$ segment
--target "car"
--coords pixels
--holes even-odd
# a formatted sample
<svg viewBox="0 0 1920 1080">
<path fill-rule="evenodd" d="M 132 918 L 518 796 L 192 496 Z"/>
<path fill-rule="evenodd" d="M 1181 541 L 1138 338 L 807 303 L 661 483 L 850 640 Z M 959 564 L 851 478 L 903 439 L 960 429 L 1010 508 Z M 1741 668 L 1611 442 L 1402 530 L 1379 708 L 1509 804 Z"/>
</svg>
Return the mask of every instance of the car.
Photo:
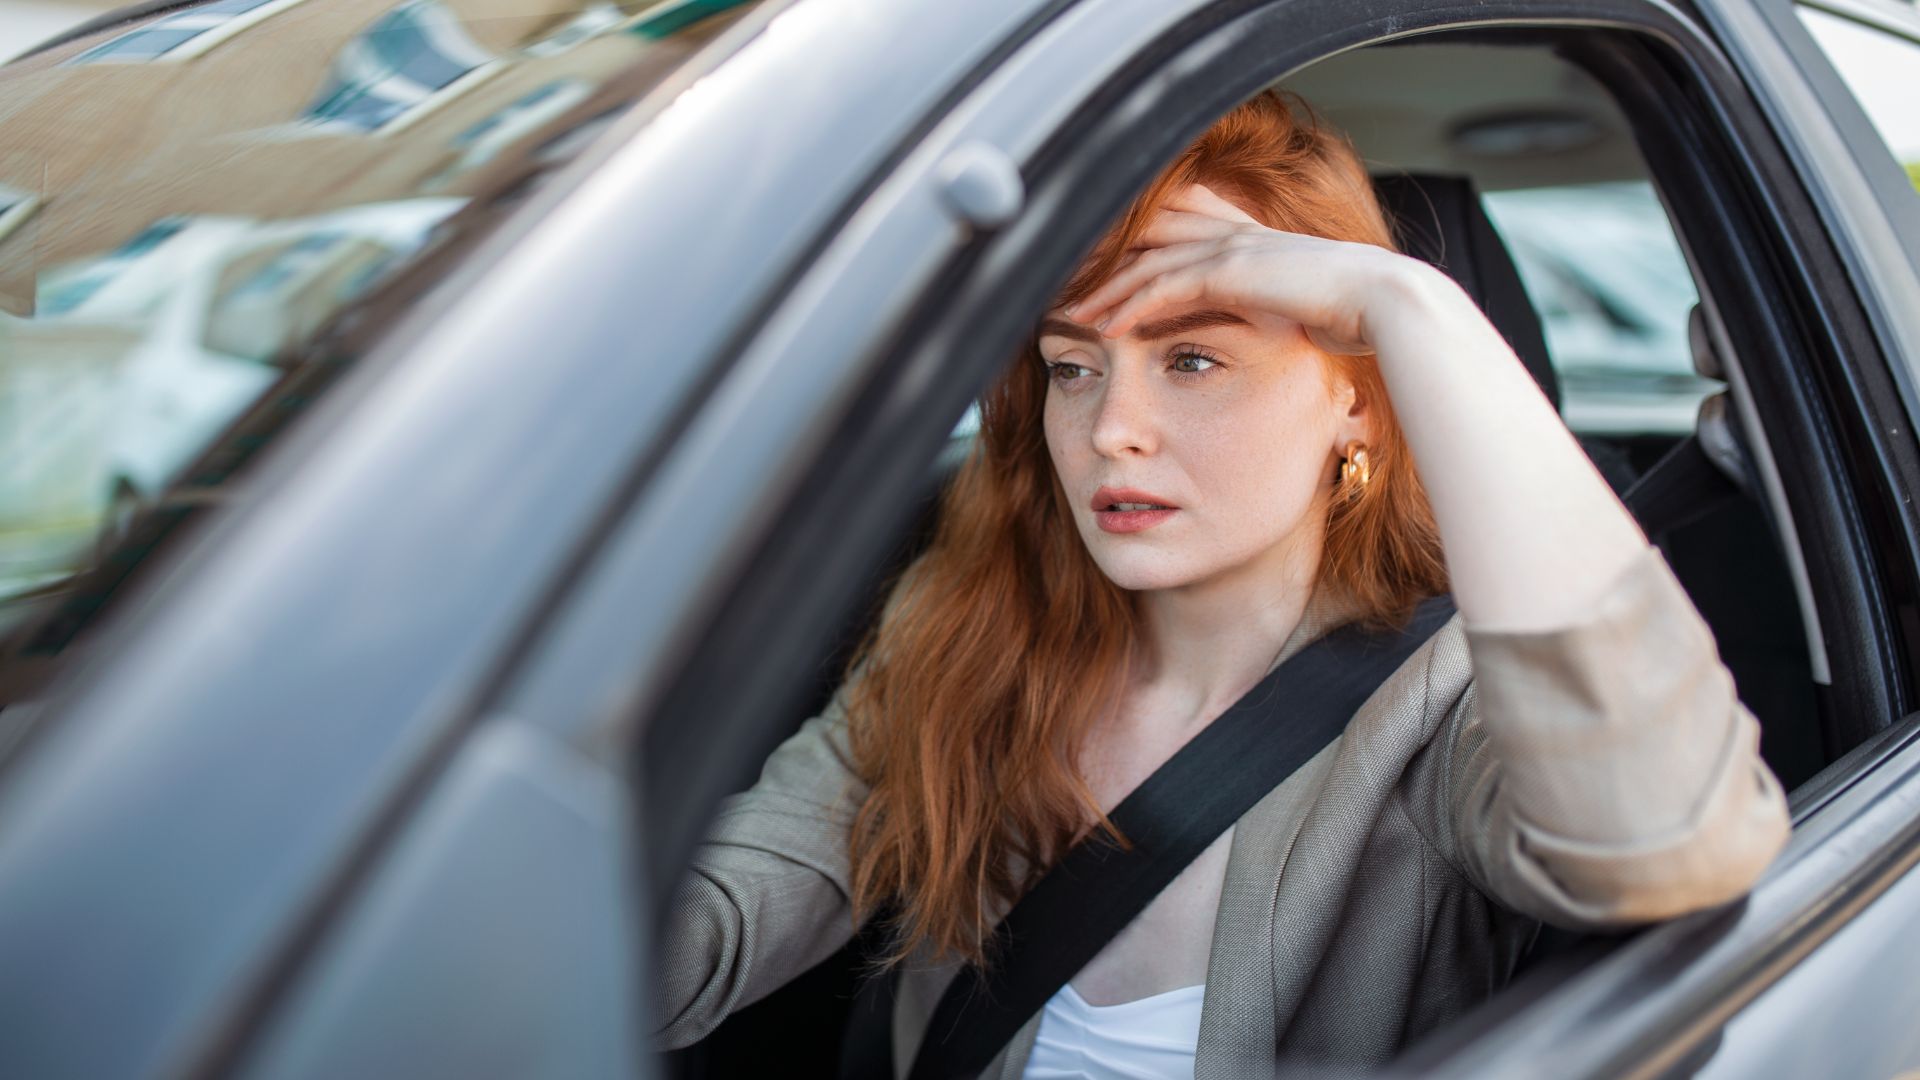
<svg viewBox="0 0 1920 1080">
<path fill-rule="evenodd" d="M 0 1073 L 11 1076 L 702 1076 L 831 1073 L 858 956 L 843 953 L 678 1055 L 653 1054 L 649 956 L 658 914 L 715 809 L 823 699 L 894 569 L 923 541 L 935 491 L 973 438 L 969 407 L 1113 215 L 1189 139 L 1231 105 L 1270 85 L 1296 90 L 1348 133 L 1374 168 L 1407 247 L 1469 283 L 1635 510 L 1710 623 L 1793 805 L 1793 841 L 1745 901 L 1614 938 L 1543 934 L 1510 988 L 1419 1042 L 1387 1072 L 1429 1076 L 1890 1075 L 1920 1067 L 1912 973 L 1920 959 L 1920 470 L 1920 145 L 1911 123 L 1920 16 L 1905 0 L 888 0 L 209 0 L 159 0 L 105 15 L 0 67 L 0 774 Z"/>
</svg>

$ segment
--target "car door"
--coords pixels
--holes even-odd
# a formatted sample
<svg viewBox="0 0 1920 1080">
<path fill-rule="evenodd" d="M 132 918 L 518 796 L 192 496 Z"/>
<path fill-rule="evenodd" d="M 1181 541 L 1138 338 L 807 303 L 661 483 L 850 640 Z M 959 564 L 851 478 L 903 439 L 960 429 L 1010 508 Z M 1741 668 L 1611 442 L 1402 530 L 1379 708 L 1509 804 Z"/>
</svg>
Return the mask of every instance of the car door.
<svg viewBox="0 0 1920 1080">
<path fill-rule="evenodd" d="M 564 5 L 451 6 L 306 0 L 240 23 L 232 5 L 170 27 L 110 21 L 5 73 L 34 85 L 185 88 L 200 96 L 185 126 L 226 154 L 196 161 L 204 189 L 174 181 L 151 195 L 262 196 L 260 184 L 225 186 L 224 168 L 291 156 L 287 190 L 328 196 L 393 180 L 467 193 L 472 175 L 490 177 L 461 212 L 471 228 L 434 231 L 428 250 L 283 363 L 294 374 L 188 475 L 167 522 L 204 510 L 166 546 L 141 518 L 107 565 L 142 564 L 142 581 L 105 601 L 117 577 L 75 604 L 111 610 L 98 629 L 56 619 L 58 672 L 32 684 L 31 721 L 9 701 L 0 815 L 0 1071 L 12 1075 L 479 1075 L 509 1061 L 554 1076 L 629 1074 L 638 1053 L 631 917 L 632 800 L 578 709 L 541 712 L 542 727 L 493 708 L 501 673 L 541 640 L 534 628 L 726 368 L 740 339 L 927 116 L 1028 13 L 1020 4 L 972 4 L 937 15 L 824 24 L 787 4 L 677 3 L 630 15 L 587 4 L 591 32 L 574 34 Z M 555 99 L 530 77 L 587 58 L 605 85 L 563 93 L 559 131 L 526 125 Z M 199 56 L 88 71 L 111 41 L 149 52 L 219 30 L 224 38 Z M 695 585 L 726 544 L 687 548 L 658 585 Z M 699 505 L 727 528 L 755 488 L 706 486 Z M 37 193 L 28 231 L 80 201 L 58 188 Z M 885 46 L 903 66 L 818 66 L 838 48 L 869 56 Z M 820 381 L 803 393 L 772 439 L 811 419 Z M 232 75 L 309 75 L 254 96 Z M 275 289 L 302 279 L 309 262 L 258 267 Z M 395 55 L 438 72 L 410 82 L 380 65 Z M 368 49 L 366 37 L 388 44 L 429 37 L 432 50 Z M 522 132 L 503 162 L 502 127 Z"/>
<path fill-rule="evenodd" d="M 732 576 L 713 582 L 696 610 L 662 589 L 658 568 L 676 552 L 717 542 L 699 503 L 702 480 L 741 466 L 728 436 L 758 431 L 775 392 L 745 384 L 708 434 L 697 420 L 659 500 L 640 505 L 552 624 L 551 640 L 504 696 L 517 715 L 578 713 L 582 695 L 621 703 L 624 736 L 645 834 L 641 864 L 649 903 L 663 903 L 716 798 L 744 783 L 770 744 L 791 728 L 817 662 L 844 621 L 969 395 L 986 382 L 1096 233 L 1161 161 L 1231 103 L 1333 51 L 1439 33 L 1548 42 L 1577 54 L 1623 98 L 1716 311 L 1716 333 L 1742 364 L 1740 397 L 1769 453 L 1767 501 L 1804 558 L 1802 589 L 1819 645 L 1822 734 L 1838 761 L 1795 794 L 1800 826 L 1792 850 L 1748 903 L 1612 942 L 1522 1009 L 1522 995 L 1420 1050 L 1416 1068 L 1531 1075 L 1547 1060 L 1571 1075 L 1659 1070 L 1709 1047 L 1708 1032 L 1851 916 L 1842 896 L 1885 887 L 1907 859 L 1913 787 L 1906 750 L 1915 530 L 1903 503 L 1916 477 L 1911 433 L 1896 386 L 1912 357 L 1844 283 L 1846 259 L 1742 69 L 1729 62 L 1718 23 L 1653 2 L 1477 5 L 1469 16 L 1443 3 L 1169 5 L 1089 0 L 1037 18 L 924 135 L 793 287 L 805 308 L 776 310 L 736 366 L 775 385 L 798 361 L 865 349 L 863 374 L 801 443 L 751 438 L 750 450 L 787 467 L 730 541 Z M 903 274 L 893 231 L 944 214 L 962 233 Z M 635 610 L 687 613 L 670 635 L 635 637 Z M 878 335 L 870 334 L 874 295 L 888 297 Z"/>
<path fill-rule="evenodd" d="M 831 633 L 849 617 L 952 426 L 1099 229 L 1166 156 L 1234 101 L 1322 55 L 1426 33 L 1571 33 L 1596 67 L 1694 104 L 1644 132 L 1673 198 L 1687 196 L 1696 262 L 1729 314 L 1722 330 L 1745 363 L 1749 400 L 1775 458 L 1779 505 L 1800 538 L 1824 647 L 1830 736 L 1841 748 L 1879 737 L 1799 792 L 1796 847 L 1749 903 L 1614 944 L 1509 1023 L 1462 1027 L 1425 1055 L 1433 1069 L 1536 1072 L 1542 1059 L 1591 1075 L 1683 1062 L 1710 1045 L 1700 1029 L 1761 993 L 1797 953 L 1851 915 L 1840 897 L 1878 888 L 1902 858 L 1903 736 L 1909 674 L 1897 605 L 1911 595 L 1914 564 L 1897 497 L 1912 450 L 1859 407 L 1898 362 L 1855 295 L 1832 288 L 1841 260 L 1739 74 L 1719 56 L 1709 27 L 1654 3 L 1479 5 L 1467 21 L 1452 4 L 1201 4 L 1092 0 L 1069 6 L 972 9 L 964 54 L 900 140 L 867 149 L 874 167 L 807 243 L 784 258 L 781 283 L 728 332 L 710 383 L 677 425 L 471 716 L 473 734 L 420 791 L 420 810 L 360 867 L 270 1000 L 244 1059 L 254 1070 L 305 1075 L 421 1062 L 436 1047 L 473 1047 L 474 1016 L 547 1046 L 567 1029 L 512 1024 L 513 992 L 477 1003 L 470 991 L 491 970 L 490 953 L 456 963 L 473 931 L 446 917 L 488 894 L 506 905 L 493 921 L 600 926 L 626 880 L 638 882 L 639 920 L 591 946 L 552 950 L 558 978 L 616 978 L 608 967 L 563 963 L 592 951 L 638 960 L 633 985 L 644 988 L 647 931 L 717 798 L 738 785 L 792 721 Z M 683 103 L 693 116 L 742 124 L 825 56 L 873 60 L 926 32 L 835 0 L 802 0 L 757 54 L 781 78 L 717 80 Z M 491 807 L 539 804 L 579 840 L 572 849 L 529 826 L 513 832 L 526 847 L 504 848 Z M 682 215 L 739 149 L 661 141 L 647 151 L 717 164 L 687 170 Z M 872 117 L 850 98 L 824 94 L 816 128 L 859 133 Z M 435 1008 L 406 1030 L 381 1025 L 395 985 Z M 569 864 L 525 879 L 510 873 L 536 847 Z M 1739 226 L 1751 235 L 1702 259 L 1704 239 Z M 593 910 L 571 916 L 563 897 L 601 895 Z M 489 890 L 488 866 L 522 886 Z"/>
<path fill-rule="evenodd" d="M 1916 534 L 1904 502 L 1915 481 L 1911 427 L 1900 388 L 1914 356 L 1873 312 L 1874 298 L 1848 287 L 1850 253 L 1835 234 L 1744 71 L 1730 63 L 1715 22 L 1655 4 L 1478 5 L 1469 22 L 1444 5 L 1398 4 L 1280 4 L 1237 10 L 1203 9 L 1132 55 L 1077 53 L 1071 41 L 1053 66 L 1103 78 L 1032 153 L 1014 136 L 986 140 L 1019 160 L 1028 195 L 1023 212 L 982 243 L 972 265 L 997 276 L 964 276 L 942 300 L 952 323 L 933 309 L 899 347 L 903 363 L 931 352 L 949 373 L 977 360 L 939 336 L 947 326 L 996 359 L 1068 266 L 1045 238 L 1077 250 L 1144 174 L 1115 166 L 1119 160 L 1159 160 L 1234 99 L 1331 51 L 1450 31 L 1483 40 L 1543 34 L 1580 59 L 1623 98 L 1700 277 L 1717 306 L 1715 336 L 1741 363 L 1739 398 L 1769 456 L 1768 500 L 1804 558 L 1804 600 L 1814 617 L 1823 736 L 1835 762 L 1795 793 L 1798 832 L 1790 852 L 1746 904 L 1667 925 L 1626 941 L 1602 941 L 1535 983 L 1415 1052 L 1408 1073 L 1536 1075 L 1548 1060 L 1557 1075 L 1631 1075 L 1698 1063 L 1714 1053 L 1713 1031 L 1854 914 L 1846 899 L 1885 890 L 1911 860 L 1914 787 L 1909 722 Z M 694 744 L 671 734 L 737 714 L 726 674 L 740 671 L 790 615 L 771 606 L 799 570 L 759 581 L 769 600 L 738 599 L 733 622 L 703 638 L 683 683 L 660 699 L 640 755 L 643 788 L 658 794 L 653 824 L 673 831 L 701 801 L 680 774 Z M 662 830 L 656 867 L 676 867 L 691 837 Z M 1091 21 L 1112 8 L 1090 3 L 1069 13 Z M 1208 85 L 1182 81 L 1182 73 L 1202 70 Z"/>
</svg>

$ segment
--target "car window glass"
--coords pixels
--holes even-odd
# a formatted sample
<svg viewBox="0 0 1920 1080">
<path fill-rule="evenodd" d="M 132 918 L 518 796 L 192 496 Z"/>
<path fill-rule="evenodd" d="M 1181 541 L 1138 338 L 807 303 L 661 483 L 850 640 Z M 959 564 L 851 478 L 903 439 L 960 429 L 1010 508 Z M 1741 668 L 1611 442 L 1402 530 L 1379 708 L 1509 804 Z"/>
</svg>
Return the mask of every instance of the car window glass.
<svg viewBox="0 0 1920 1080">
<path fill-rule="evenodd" d="M 1488 212 L 1506 243 L 1541 322 L 1562 391 L 1564 416 L 1576 433 L 1685 435 L 1693 430 L 1700 401 L 1723 385 L 1695 374 L 1688 334 L 1688 318 L 1698 294 L 1662 207 L 1649 182 L 1634 180 L 1490 192 L 1482 197 Z"/>
<path fill-rule="evenodd" d="M 224 497 L 243 462 L 330 383 L 368 334 L 347 341 L 341 314 L 351 307 L 374 326 L 439 279 L 538 182 L 575 157 L 622 110 L 752 5 L 722 0 L 402 0 L 219 0 L 124 23 L 43 49 L 0 68 L 0 630 L 9 656 L 57 653 L 172 526 Z"/>
<path fill-rule="evenodd" d="M 1920 109 L 1914 105 L 1920 96 L 1920 43 L 1819 9 L 1800 6 L 1798 15 L 1862 106 L 1877 131 L 1916 188 L 1920 191 Z"/>
</svg>

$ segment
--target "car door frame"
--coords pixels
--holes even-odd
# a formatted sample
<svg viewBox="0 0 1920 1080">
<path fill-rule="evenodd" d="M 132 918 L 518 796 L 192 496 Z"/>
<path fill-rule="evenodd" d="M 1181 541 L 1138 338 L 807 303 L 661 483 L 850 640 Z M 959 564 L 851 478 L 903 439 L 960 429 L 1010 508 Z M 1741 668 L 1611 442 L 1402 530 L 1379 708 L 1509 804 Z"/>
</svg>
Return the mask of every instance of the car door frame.
<svg viewBox="0 0 1920 1080">
<path fill-rule="evenodd" d="M 659 458 L 736 356 L 741 327 L 751 327 L 920 130 L 992 62 L 996 47 L 1060 5 L 996 0 L 821 24 L 814 7 L 775 0 L 743 19 L 616 121 L 596 145 L 537 192 L 503 192 L 505 221 L 433 288 L 373 328 L 348 318 L 315 365 L 348 370 L 249 470 L 247 494 L 173 549 L 60 674 L 29 739 L 0 777 L 0 951 L 7 952 L 0 1060 L 28 1075 L 225 1074 L 248 1056 L 358 921 L 404 911 L 379 899 L 388 882 L 417 874 L 425 850 L 453 869 L 477 837 L 444 804 L 494 813 L 500 792 L 539 777 L 596 786 L 557 764 L 576 750 L 537 724 L 505 739 L 475 738 L 509 726 L 485 705 Z M 735 79 L 758 106 L 730 130 L 701 128 Z M 897 62 L 848 73 L 824 60 L 884 52 Z M 423 1049 L 459 1033 L 456 1018 L 411 1035 Z M 72 964 L 72 942 L 115 953 L 114 964 Z M 823 98 L 849 122 L 836 130 L 809 124 Z M 103 1002 L 84 1027 L 65 1022 L 70 1000 Z M 412 602 L 400 624 L 370 623 L 398 594 Z M 155 904 L 145 889 L 154 867 L 165 867 L 168 904 Z M 623 364 L 639 324 L 654 351 Z M 739 170 L 754 150 L 790 168 Z M 274 406 L 306 409 L 297 390 Z"/>
<path fill-rule="evenodd" d="M 1920 412 L 1920 382 L 1914 358 L 1920 358 L 1920 262 L 1920 202 L 1865 112 L 1795 12 L 1799 0 L 1700 0 L 1694 7 L 1770 122 L 1821 223 L 1836 237 L 1838 264 L 1827 272 L 1832 283 L 1846 281 L 1885 356 L 1907 359 L 1873 366 L 1853 401 L 1875 428 L 1894 433 L 1909 431 Z M 1894 615 L 1905 650 L 1899 665 L 1913 670 L 1920 642 L 1920 612 L 1912 583 L 1895 582 Z M 1920 17 L 1896 24 L 1873 18 L 1871 5 L 1827 0 L 1809 4 L 1920 43 Z M 1901 520 L 1875 525 L 1882 542 L 1894 546 L 1915 533 L 1911 500 L 1882 501 L 1885 512 Z M 1876 463 L 1885 474 L 1912 474 L 1910 440 L 1892 439 L 1867 453 L 1893 455 L 1901 460 Z M 1829 749 L 1839 753 L 1875 734 L 1870 729 L 1838 732 Z"/>
<path fill-rule="evenodd" d="M 1457 27 L 1484 29 L 1501 20 L 1500 8 L 1476 8 L 1475 17 L 1461 17 L 1443 4 L 1425 8 L 1417 4 L 1397 3 L 1347 8 L 1351 15 L 1346 26 L 1327 29 L 1324 38 L 1309 38 L 1318 41 L 1378 41 L 1421 33 L 1428 24 L 1417 14 L 1424 11 L 1438 23 Z M 1884 592 L 1884 583 L 1873 576 L 1868 562 L 1867 576 L 1841 585 L 1833 581 L 1825 582 L 1816 593 L 1831 609 L 1822 613 L 1824 619 L 1847 624 L 1845 629 L 1836 631 L 1836 636 L 1858 642 L 1889 643 L 1893 638 L 1883 612 L 1878 611 L 1872 598 Z M 1622 26 L 1656 27 L 1659 34 L 1675 33 L 1674 26 L 1686 26 L 1672 9 L 1663 4 L 1578 3 L 1555 5 L 1544 12 L 1536 6 L 1531 16 L 1515 12 L 1510 16 L 1513 21 L 1535 26 L 1560 22 L 1585 26 L 1604 25 L 1610 21 Z M 1868 707 L 1849 710 L 1855 713 L 1881 716 L 1868 729 L 1869 733 L 1885 727 L 1898 715 L 1900 669 L 1887 654 L 1880 652 L 1881 645 L 1874 645 L 1875 654 L 1861 657 L 1854 665 L 1837 691 L 1874 703 Z M 713 714 L 709 706 L 694 708 L 691 703 L 715 693 L 725 694 L 728 690 L 715 686 L 700 694 L 692 694 L 686 687 L 672 688 L 662 685 L 644 685 L 641 679 L 626 683 L 628 689 L 621 699 L 636 707 L 636 712 L 699 713 Z M 1806 541 L 1811 548 L 1849 548 L 1858 551 L 1867 548 L 1862 531 L 1856 530 L 1857 522 L 1822 533 L 1820 514 L 1794 515 L 1806 519 L 1802 527 L 1812 530 Z M 1016 334 L 1017 327 L 996 325 L 993 311 L 983 308 L 968 329 L 980 337 L 982 351 L 992 355 L 997 347 L 1011 348 L 1009 334 Z M 1029 251 L 1018 261 L 1010 260 L 1001 270 L 1004 281 L 1025 282 L 1035 273 L 1061 273 L 1062 256 L 1050 263 L 1034 258 Z M 1089 194 L 1100 189 L 1099 177 L 1081 177 L 1070 213 L 1107 213 L 1117 208 L 1119 197 L 1115 195 L 1102 203 Z M 1826 483 L 1835 473 L 1838 449 L 1829 444 L 1823 457 L 1822 467 L 1806 469 L 1800 478 L 1811 484 Z M 713 655 L 718 646 L 717 641 L 687 642 L 663 654 L 677 659 L 697 655 Z M 1031 173 L 1049 166 L 1049 156 L 1059 152 L 1061 144 L 1057 141 L 1036 150 L 1032 159 L 1022 164 L 1023 172 Z M 1289 16 L 1298 14 L 1294 6 L 1282 5 L 1244 5 L 1251 10 L 1235 12 L 1231 17 L 1252 19 L 1258 11 L 1277 18 L 1275 13 L 1283 11 Z M 655 790 L 675 792 L 672 805 L 685 805 L 682 796 L 692 793 L 676 789 L 673 776 L 655 779 Z M 1772 396 L 1777 400 L 1791 404 L 1799 400 L 1798 392 L 1810 389 L 1803 382 L 1783 388 Z M 1018 237 L 1025 226 L 1018 220 L 989 238 L 1004 247 L 1009 236 Z M 931 332 L 926 316 L 915 316 L 902 327 L 908 334 L 926 334 Z M 1828 511 L 1838 516 L 1847 512 L 1840 509 L 1850 500 L 1836 496 L 1837 489 L 1830 489 L 1824 504 Z M 1223 110 L 1228 102 L 1222 96 L 1219 101 L 1207 100 L 1193 113 L 1196 118 L 1191 128 L 1197 131 L 1198 118 L 1209 114 L 1205 109 Z M 812 493 L 816 505 L 826 487 L 825 477 L 813 476 L 804 481 L 803 486 Z M 678 726 L 670 722 L 649 722 L 639 725 L 648 729 L 650 738 L 663 737 L 663 733 Z M 771 552 L 764 544 L 760 551 L 742 560 L 750 575 Z M 1858 366 L 1870 371 L 1879 358 L 1877 351 L 1870 349 L 1858 361 Z M 786 577 L 769 576 L 763 586 L 779 582 L 791 583 L 806 574 L 790 571 Z M 983 251 L 964 252 L 957 261 L 969 263 L 988 257 Z M 805 519 L 805 514 L 789 514 L 785 505 L 776 516 L 788 523 Z M 609 581 L 603 592 L 631 595 L 632 581 L 624 589 Z M 944 403 L 956 416 L 963 398 L 956 396 Z M 1143 64 L 1155 62 L 1155 53 L 1142 53 L 1132 63 Z M 735 595 L 751 590 L 744 576 L 732 589 Z M 1194 15 L 1183 32 L 1192 34 L 1204 15 Z M 957 370 L 957 365 L 928 364 L 946 374 Z M 1195 8 L 1200 12 L 1211 11 L 1215 17 L 1222 17 L 1221 6 Z M 913 446 L 912 435 L 895 433 L 899 439 L 909 440 L 896 445 Z M 1242 89 L 1239 84 L 1224 79 L 1220 85 L 1233 87 L 1229 95 Z M 687 669 L 674 662 L 667 669 L 684 676 Z M 1070 222 L 1064 228 L 1084 227 L 1078 218 L 1057 220 Z M 888 485 L 877 481 L 866 490 L 885 490 Z M 836 505 L 835 514 L 852 513 L 851 508 Z M 605 640 L 605 633 L 583 634 L 579 636 Z M 1095 111 L 1105 106 L 1100 99 L 1087 107 Z M 852 411 L 856 418 L 860 409 L 873 407 L 861 403 Z M 900 349 L 903 339 L 896 334 L 896 343 L 888 347 Z M 1845 601 L 1834 602 L 1830 598 L 1837 594 L 1845 594 Z M 671 706 L 661 704 L 670 694 L 675 695 Z M 935 437 L 926 435 L 919 443 L 928 445 Z M 772 619 L 772 612 L 761 611 L 762 620 Z M 1700 46 L 1710 54 L 1712 46 L 1703 41 Z M 603 618 L 597 624 L 603 632 L 607 624 Z M 992 334 L 984 332 L 982 327 L 994 328 Z M 871 462 L 874 458 L 867 456 L 859 459 Z M 683 678 L 681 683 L 691 685 L 691 680 Z M 702 799 L 694 798 L 693 804 L 702 804 Z M 1844 572 L 1853 573 L 1855 568 L 1847 567 Z M 901 359 L 891 366 L 909 362 Z M 1831 565 L 1815 570 L 1832 570 Z M 850 445 L 844 452 L 853 452 Z M 632 670 L 630 661 L 626 670 Z"/>
<path fill-rule="evenodd" d="M 749 535 L 731 534 L 738 574 L 700 605 L 654 612 L 670 625 L 650 633 L 645 657 L 609 634 L 639 598 L 659 595 L 648 583 L 669 551 L 716 537 L 675 527 L 691 515 L 700 475 L 735 475 L 724 437 L 766 411 L 783 356 L 819 357 L 848 344 L 835 280 L 877 281 L 848 267 L 878 221 L 861 212 L 790 294 L 832 319 L 776 312 L 767 325 L 779 331 L 749 343 L 737 368 L 760 381 L 715 391 L 729 406 L 711 421 L 697 417 L 660 472 L 683 477 L 653 493 L 617 533 L 577 603 L 562 606 L 552 632 L 557 651 L 534 661 L 504 699 L 517 714 L 580 716 L 602 745 L 632 747 L 648 836 L 647 891 L 657 909 L 718 796 L 749 774 L 818 655 L 820 630 L 839 619 L 861 569 L 885 543 L 863 534 L 899 525 L 907 493 L 968 397 L 1019 341 L 1026 309 L 1013 298 L 1063 281 L 1079 252 L 1049 249 L 1037 234 L 1044 227 L 1090 237 L 1163 158 L 1237 98 L 1286 73 L 1270 56 L 1247 55 L 1276 26 L 1304 57 L 1445 28 L 1491 32 L 1501 22 L 1629 29 L 1675 46 L 1713 86 L 1713 107 L 1748 140 L 1734 154 L 1770 178 L 1775 211 L 1795 246 L 1794 271 L 1808 281 L 1840 260 L 1766 119 L 1706 28 L 1662 2 L 1457 5 L 1405 3 L 1350 4 L 1193 4 L 1150 46 L 1122 57 L 1090 58 L 1074 113 L 1018 163 L 1030 210 L 997 227 L 980 226 L 935 275 L 920 303 L 885 308 L 889 333 L 840 366 L 849 387 L 808 462 L 755 489 L 766 501 Z M 1871 892 L 1913 841 L 1889 820 L 1916 789 L 1903 725 L 1834 765 L 1809 787 L 1796 848 L 1747 905 L 1672 924 L 1642 938 L 1697 959 L 1693 973 L 1730 1001 L 1729 979 L 1755 993 L 1810 936 L 1789 931 L 1810 912 L 1845 918 L 1831 901 L 1837 882 Z M 1886 556 L 1895 575 L 1912 575 L 1913 529 L 1905 518 L 1868 526 L 1838 510 L 1840 488 L 1825 488 L 1824 507 L 1801 522 L 1810 546 L 1834 536 L 1864 564 L 1818 586 L 1830 640 L 1850 640 L 1854 656 L 1835 690 L 1871 702 L 1869 734 L 1894 725 L 1909 674 L 1890 619 L 1874 598 L 1887 588 L 1872 555 Z M 1894 376 L 1854 297 L 1830 297 L 1828 321 L 1841 325 L 1822 357 L 1838 368 L 1819 377 L 1788 373 L 1765 390 L 1774 409 L 1811 409 L 1837 386 L 1846 405 Z M 1592 1023 L 1580 1055 L 1556 1055 L 1580 1073 L 1669 1053 L 1685 1039 L 1638 1016 Z M 1577 990 L 1626 985 L 1700 1017 L 1701 997 L 1653 993 L 1671 966 L 1646 946 L 1615 951 L 1599 971 L 1569 981 Z M 941 140 L 943 126 L 874 197 L 874 208 L 917 197 L 895 186 L 938 185 L 942 160 L 960 144 Z M 1915 475 L 1899 429 L 1855 466 L 1881 497 Z M 1473 1042 L 1476 1053 L 1515 1055 L 1528 1050 L 1504 1026 Z M 1224 71 L 1239 59 L 1263 75 L 1182 81 L 1202 61 Z M 1144 115 L 1154 114 L 1163 134 L 1143 140 L 1112 117 Z M 1813 470 L 1845 470 L 1843 451 L 1828 432 Z M 597 702 L 618 701 L 618 709 L 591 717 L 574 691 L 584 674 Z M 1841 857 L 1841 836 L 1873 841 Z M 1132 171 L 1088 167 L 1126 159 Z M 1146 105 L 1176 100 L 1171 117 Z M 1564 996 L 1542 1006 L 1571 1014 Z"/>
<path fill-rule="evenodd" d="M 1906 42 L 1920 55 L 1920 14 L 1909 5 L 1897 13 L 1863 0 L 1747 0 L 1743 3 L 1705 4 L 1702 13 L 1716 22 L 1722 42 L 1774 119 L 1830 226 L 1848 239 L 1844 247 L 1854 286 L 1871 305 L 1880 334 L 1912 356 L 1920 346 L 1920 314 L 1902 299 L 1920 288 L 1920 198 L 1832 60 L 1797 15 L 1797 8 L 1814 8 Z M 1908 372 L 1896 371 L 1908 413 L 1920 413 L 1920 391 Z"/>
</svg>

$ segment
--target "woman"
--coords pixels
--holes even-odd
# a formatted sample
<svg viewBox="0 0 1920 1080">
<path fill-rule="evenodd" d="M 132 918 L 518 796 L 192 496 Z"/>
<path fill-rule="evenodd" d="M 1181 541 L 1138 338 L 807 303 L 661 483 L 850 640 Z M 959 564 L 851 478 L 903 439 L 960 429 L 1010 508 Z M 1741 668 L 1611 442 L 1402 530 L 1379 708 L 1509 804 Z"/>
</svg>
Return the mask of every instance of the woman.
<svg viewBox="0 0 1920 1080">
<path fill-rule="evenodd" d="M 980 961 L 991 927 L 1029 884 L 1179 747 L 1302 646 L 1341 623 L 1395 624 L 1423 598 L 1450 590 L 1460 611 L 1356 713 L 1343 734 L 1241 818 L 1037 1014 L 985 1075 L 1271 1076 L 1273 1060 L 1372 1064 L 1499 987 L 1541 921 L 1574 928 L 1626 928 L 1741 896 L 1786 841 L 1785 802 L 1699 615 L 1497 332 L 1444 274 L 1399 254 L 1351 145 L 1273 93 L 1223 117 L 1162 174 L 1080 269 L 1024 356 L 986 396 L 981 443 L 945 496 L 936 540 L 897 587 L 835 702 L 772 756 L 758 785 L 725 806 L 671 915 L 663 958 L 665 1045 L 683 1045 L 842 946 L 865 914 L 892 904 L 903 971 L 894 1017 L 895 1061 L 904 1068 L 959 961 Z"/>
</svg>

